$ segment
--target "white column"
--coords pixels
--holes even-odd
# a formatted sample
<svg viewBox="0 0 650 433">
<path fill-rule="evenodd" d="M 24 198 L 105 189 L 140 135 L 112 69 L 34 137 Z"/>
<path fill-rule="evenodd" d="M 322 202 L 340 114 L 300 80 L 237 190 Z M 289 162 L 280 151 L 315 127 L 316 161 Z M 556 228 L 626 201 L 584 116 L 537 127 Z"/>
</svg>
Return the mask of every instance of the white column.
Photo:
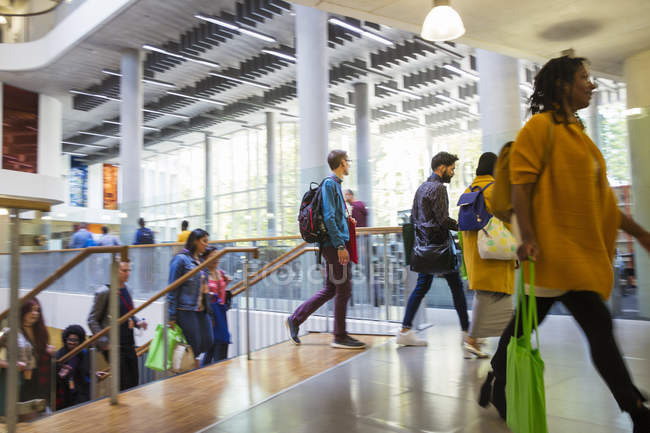
<svg viewBox="0 0 650 433">
<path fill-rule="evenodd" d="M 636 221 L 647 230 L 650 230 L 650 185 L 650 153 L 647 149 L 650 149 L 650 83 L 647 78 L 650 73 L 650 49 L 630 57 L 624 61 L 624 75 L 627 86 L 627 107 L 642 109 L 642 115 L 630 115 L 627 122 L 630 151 L 632 186 L 633 214 Z M 645 250 L 639 244 L 635 242 L 635 270 L 636 274 L 640 316 L 646 319 L 650 318 L 650 258 Z"/>
<path fill-rule="evenodd" d="M 297 92 L 299 103 L 299 124 L 301 181 L 300 194 L 304 193 L 312 181 L 319 182 L 326 176 L 329 171 L 327 164 L 328 144 L 328 76 L 327 33 L 327 13 L 317 9 L 305 6 L 295 5 L 296 15 L 297 75 Z"/>
<path fill-rule="evenodd" d="M 212 185 L 213 174 L 212 161 L 212 145 L 209 136 L 206 132 L 204 140 L 205 176 L 204 174 L 205 184 L 204 211 L 205 211 L 205 229 L 210 235 L 212 239 L 216 238 L 213 228 L 213 202 L 214 196 Z"/>
<path fill-rule="evenodd" d="M 62 121 L 62 104 L 58 99 L 44 94 L 39 94 L 38 107 L 38 138 L 37 167 L 38 174 L 60 178 L 62 175 L 61 159 Z"/>
<path fill-rule="evenodd" d="M 277 209 L 277 178 L 278 168 L 276 164 L 276 138 L 277 116 L 276 112 L 266 112 L 267 161 L 267 195 L 266 199 L 267 221 L 267 233 L 269 237 L 277 236 L 276 221 L 278 220 Z"/>
<path fill-rule="evenodd" d="M 121 238 L 123 243 L 128 244 L 132 243 L 140 214 L 141 188 L 141 157 L 143 144 L 142 129 L 143 119 L 142 110 L 143 106 L 142 77 L 143 72 L 141 56 L 139 50 L 127 50 L 122 53 L 121 62 L 121 82 L 120 133 L 121 137 L 120 148 L 120 170 L 122 174 L 121 179 L 124 186 L 122 190 L 122 200 L 120 204 L 120 210 L 126 213 L 127 217 L 122 219 L 121 228 Z"/>
<path fill-rule="evenodd" d="M 368 86 L 366 82 L 356 82 L 354 86 L 355 115 L 357 166 L 352 168 L 357 170 L 357 178 L 358 190 L 356 194 L 359 200 L 363 201 L 369 210 L 367 221 L 367 226 L 372 226 L 373 203 L 372 196 L 372 182 L 370 134 L 370 116 Z"/>
<path fill-rule="evenodd" d="M 103 163 L 98 163 L 88 166 L 88 198 L 87 207 L 91 209 L 103 209 Z"/>
<path fill-rule="evenodd" d="M 480 77 L 479 85 L 480 109 L 480 126 L 482 130 L 482 150 L 498 153 L 502 146 L 508 141 L 514 140 L 521 126 L 518 66 L 518 60 L 514 58 L 477 48 L 476 53 L 478 70 Z"/>
</svg>

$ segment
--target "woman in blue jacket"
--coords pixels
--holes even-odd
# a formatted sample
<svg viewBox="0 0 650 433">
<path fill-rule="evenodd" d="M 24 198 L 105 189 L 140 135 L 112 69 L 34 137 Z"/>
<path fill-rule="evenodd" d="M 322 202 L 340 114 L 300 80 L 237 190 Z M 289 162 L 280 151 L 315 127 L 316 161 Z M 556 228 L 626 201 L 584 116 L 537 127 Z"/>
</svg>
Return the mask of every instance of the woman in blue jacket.
<svg viewBox="0 0 650 433">
<path fill-rule="evenodd" d="M 192 349 L 197 360 L 201 353 L 206 353 L 213 347 L 213 338 L 211 322 L 208 312 L 209 307 L 206 303 L 204 295 L 207 291 L 207 279 L 204 271 L 200 271 L 167 295 L 169 319 L 171 327 L 177 322 Z M 169 285 L 197 267 L 201 262 L 200 258 L 208 246 L 208 233 L 201 229 L 194 229 L 188 238 L 184 250 L 173 258 L 170 266 Z"/>
</svg>

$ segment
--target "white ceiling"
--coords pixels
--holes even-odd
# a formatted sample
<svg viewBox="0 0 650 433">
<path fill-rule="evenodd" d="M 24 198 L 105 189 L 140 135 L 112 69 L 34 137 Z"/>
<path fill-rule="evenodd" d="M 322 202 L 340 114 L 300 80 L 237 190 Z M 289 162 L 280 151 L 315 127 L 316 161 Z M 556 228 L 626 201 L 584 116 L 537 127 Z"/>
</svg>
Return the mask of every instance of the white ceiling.
<svg viewBox="0 0 650 433">
<path fill-rule="evenodd" d="M 467 33 L 458 42 L 540 62 L 558 55 L 565 49 L 574 48 L 577 55 L 589 58 L 595 71 L 615 77 L 621 77 L 623 61 L 628 57 L 650 48 L 650 0 L 452 0 L 451 6 L 461 14 Z M 331 12 L 372 21 L 419 34 L 421 25 L 432 4 L 430 0 L 295 0 L 294 3 L 315 7 Z"/>
</svg>

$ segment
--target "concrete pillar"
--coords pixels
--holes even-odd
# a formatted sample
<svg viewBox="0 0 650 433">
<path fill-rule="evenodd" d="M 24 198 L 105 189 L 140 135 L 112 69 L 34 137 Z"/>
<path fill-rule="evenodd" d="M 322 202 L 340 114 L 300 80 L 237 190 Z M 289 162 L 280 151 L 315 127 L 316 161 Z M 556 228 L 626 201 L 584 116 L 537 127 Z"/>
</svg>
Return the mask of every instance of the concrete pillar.
<svg viewBox="0 0 650 433">
<path fill-rule="evenodd" d="M 647 230 L 650 230 L 650 202 L 648 198 L 650 194 L 650 155 L 649 149 L 650 145 L 650 83 L 647 78 L 650 73 L 650 49 L 627 58 L 624 63 L 624 76 L 627 87 L 627 108 L 632 109 L 640 109 L 641 114 L 630 114 L 627 121 L 630 152 L 632 183 L 633 216 L 637 222 Z M 635 242 L 635 269 L 637 282 L 640 316 L 646 319 L 650 318 L 650 258 L 648 254 L 639 244 Z"/>
<path fill-rule="evenodd" d="M 483 152 L 490 151 L 498 154 L 502 146 L 508 141 L 514 140 L 521 127 L 519 86 L 518 63 L 517 59 L 477 48 L 476 54 L 478 70 L 480 77 L 479 85 L 480 109 L 480 125 L 482 132 L 482 148 Z"/>
<path fill-rule="evenodd" d="M 592 98 L 588 109 L 589 111 L 589 116 L 587 126 L 588 133 L 593 142 L 600 148 L 601 146 L 600 132 L 601 134 L 599 116 L 600 94 L 597 92 L 592 95 Z"/>
<path fill-rule="evenodd" d="M 205 171 L 204 180 L 205 178 L 205 196 L 204 200 L 205 220 L 205 229 L 210 235 L 212 239 L 216 239 L 216 233 L 213 232 L 213 202 L 214 198 L 213 187 L 212 153 L 212 146 L 209 135 L 206 132 L 204 140 Z"/>
<path fill-rule="evenodd" d="M 357 167 L 353 167 L 357 172 L 358 190 L 355 197 L 364 202 L 369 211 L 367 221 L 368 226 L 373 226 L 372 216 L 373 212 L 372 187 L 372 172 L 370 140 L 370 118 L 368 84 L 364 82 L 354 83 L 355 120 L 356 132 L 356 143 Z"/>
<path fill-rule="evenodd" d="M 37 168 L 38 174 L 60 178 L 62 175 L 61 158 L 62 122 L 62 105 L 56 98 L 43 94 L 39 94 L 38 109 L 38 137 Z"/>
<path fill-rule="evenodd" d="M 124 186 L 122 190 L 122 200 L 120 204 L 120 211 L 126 213 L 127 217 L 121 220 L 121 239 L 123 244 L 133 244 L 137 227 L 137 221 L 140 216 L 141 186 L 141 165 L 143 142 L 142 132 L 143 116 L 142 112 L 143 106 L 142 78 L 143 72 L 141 55 L 138 50 L 130 49 L 122 52 L 121 63 L 121 82 L 120 133 L 121 137 L 120 150 L 120 170 L 122 174 L 121 179 Z"/>
<path fill-rule="evenodd" d="M 278 168 L 276 162 L 276 138 L 277 116 L 276 112 L 266 112 L 267 162 L 267 196 L 266 200 L 268 236 L 271 237 L 277 236 L 276 222 L 279 219 L 277 205 L 277 178 Z"/>
<path fill-rule="evenodd" d="M 330 171 L 327 165 L 328 145 L 328 107 L 329 98 L 328 93 L 327 16 L 326 12 L 310 7 L 295 4 L 296 16 L 297 76 L 297 93 L 299 104 L 299 140 L 301 177 L 300 196 L 308 189 L 310 182 L 320 182 Z"/>
</svg>

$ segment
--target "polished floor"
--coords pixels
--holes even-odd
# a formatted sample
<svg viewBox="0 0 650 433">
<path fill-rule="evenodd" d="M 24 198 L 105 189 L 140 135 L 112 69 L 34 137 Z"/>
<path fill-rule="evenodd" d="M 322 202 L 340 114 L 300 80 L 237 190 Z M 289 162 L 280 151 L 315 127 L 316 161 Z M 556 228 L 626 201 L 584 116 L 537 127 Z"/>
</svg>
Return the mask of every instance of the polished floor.
<svg viewBox="0 0 650 433">
<path fill-rule="evenodd" d="M 342 433 L 347 432 L 379 433 L 386 432 L 438 432 L 497 433 L 509 431 L 494 409 L 482 409 L 476 403 L 476 396 L 489 363 L 484 360 L 463 360 L 460 344 L 461 334 L 453 311 L 438 310 L 432 327 L 423 332 L 429 343 L 428 347 L 399 347 L 392 341 L 376 347 L 322 374 L 316 376 L 244 412 L 221 421 L 202 431 L 211 433 L 268 432 Z M 593 368 L 583 335 L 571 317 L 553 316 L 546 320 L 540 330 L 542 355 L 546 365 L 545 375 L 549 431 L 553 433 L 620 433 L 633 431 L 629 417 L 620 411 L 605 385 Z M 615 327 L 621 349 L 637 385 L 644 390 L 650 390 L 650 322 L 632 321 L 617 321 Z M 487 348 L 494 350 L 495 340 Z"/>
<path fill-rule="evenodd" d="M 172 433 L 195 432 L 229 416 L 239 413 L 313 376 L 338 365 L 361 353 L 357 350 L 332 349 L 329 345 L 332 339 L 331 334 L 310 334 L 302 338 L 304 343 L 299 347 L 286 342 L 253 353 L 251 362 L 244 356 L 143 386 L 121 394 L 119 398 L 120 405 L 113 406 L 105 399 L 64 411 L 31 423 L 20 423 L 18 433 Z M 359 336 L 371 347 L 385 343 L 389 337 L 379 336 Z"/>
</svg>

